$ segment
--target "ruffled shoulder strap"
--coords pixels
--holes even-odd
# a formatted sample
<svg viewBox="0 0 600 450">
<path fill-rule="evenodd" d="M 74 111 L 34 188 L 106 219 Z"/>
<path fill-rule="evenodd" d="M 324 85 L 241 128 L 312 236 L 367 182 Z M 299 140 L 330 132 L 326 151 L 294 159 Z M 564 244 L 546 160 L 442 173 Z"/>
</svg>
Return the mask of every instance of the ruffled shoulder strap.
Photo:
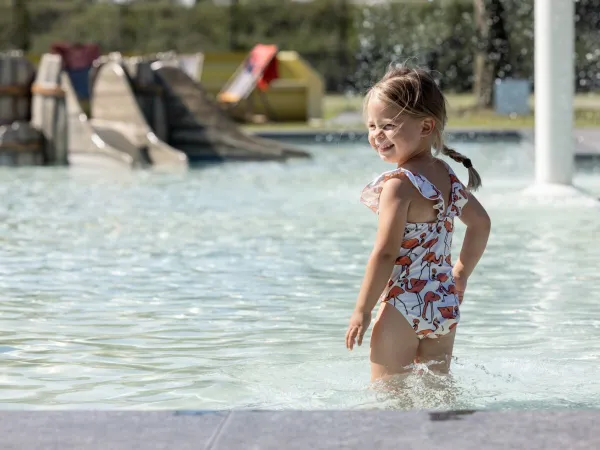
<svg viewBox="0 0 600 450">
<path fill-rule="evenodd" d="M 449 211 L 449 216 L 461 216 L 463 207 L 468 203 L 468 190 L 456 175 L 452 168 L 446 161 L 440 160 L 444 163 L 448 170 L 450 178 L 452 184 L 451 189 L 451 201 Z"/>
<path fill-rule="evenodd" d="M 434 185 L 421 175 L 402 168 L 399 168 L 394 170 L 388 171 L 381 174 L 368 184 L 362 191 L 360 201 L 373 211 L 379 214 L 379 199 L 385 182 L 392 178 L 398 177 L 402 174 L 406 175 L 422 196 L 430 200 L 437 200 L 434 208 L 438 210 L 438 220 L 443 216 L 444 199 L 442 195 Z"/>
</svg>

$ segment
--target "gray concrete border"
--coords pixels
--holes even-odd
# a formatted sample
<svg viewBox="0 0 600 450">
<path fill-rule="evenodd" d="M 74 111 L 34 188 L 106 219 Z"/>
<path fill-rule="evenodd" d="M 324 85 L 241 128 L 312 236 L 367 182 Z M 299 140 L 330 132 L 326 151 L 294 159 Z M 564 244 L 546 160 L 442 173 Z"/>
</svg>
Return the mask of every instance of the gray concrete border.
<svg viewBox="0 0 600 450">
<path fill-rule="evenodd" d="M 313 130 L 308 129 L 304 130 L 258 130 L 252 133 L 258 136 L 275 139 L 306 140 L 329 141 L 333 139 L 337 142 L 342 141 L 358 141 L 367 139 L 367 133 L 363 130 L 338 130 L 334 129 L 328 130 Z M 521 141 L 524 137 L 524 133 L 519 130 L 489 130 L 468 129 L 450 130 L 445 133 L 449 140 L 465 140 L 512 141 L 516 142 Z"/>
<path fill-rule="evenodd" d="M 363 130 L 338 130 L 334 129 L 328 130 L 258 130 L 254 131 L 248 130 L 258 136 L 278 140 L 287 140 L 299 143 L 337 143 L 367 141 L 367 133 Z M 495 141 L 506 142 L 534 142 L 534 133 L 532 129 L 495 130 L 475 129 L 451 129 L 446 132 L 447 141 L 470 141 L 491 142 Z M 600 160 L 600 129 L 579 129 L 574 131 L 575 147 L 575 155 L 578 160 Z"/>
<path fill-rule="evenodd" d="M 298 449 L 382 449 L 425 450 L 452 449 L 471 450 L 494 449 L 600 449 L 600 436 L 596 426 L 600 419 L 600 410 L 464 411 L 258 411 L 236 410 L 232 411 L 8 411 L 0 413 L 0 446 L 3 450 L 24 449 L 65 450 L 125 450 L 138 449 L 167 450 L 201 449 L 222 450 L 245 449 L 261 450 Z"/>
</svg>

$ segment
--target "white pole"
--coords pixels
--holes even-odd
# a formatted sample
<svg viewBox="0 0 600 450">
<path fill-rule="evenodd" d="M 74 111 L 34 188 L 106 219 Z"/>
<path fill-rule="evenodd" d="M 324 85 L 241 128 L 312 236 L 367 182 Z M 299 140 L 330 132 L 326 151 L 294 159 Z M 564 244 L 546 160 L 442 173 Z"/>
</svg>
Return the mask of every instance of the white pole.
<svg viewBox="0 0 600 450">
<path fill-rule="evenodd" d="M 535 148 L 536 183 L 571 185 L 574 168 L 573 135 L 574 62 L 574 0 L 535 0 L 534 14 L 535 32 Z"/>
</svg>

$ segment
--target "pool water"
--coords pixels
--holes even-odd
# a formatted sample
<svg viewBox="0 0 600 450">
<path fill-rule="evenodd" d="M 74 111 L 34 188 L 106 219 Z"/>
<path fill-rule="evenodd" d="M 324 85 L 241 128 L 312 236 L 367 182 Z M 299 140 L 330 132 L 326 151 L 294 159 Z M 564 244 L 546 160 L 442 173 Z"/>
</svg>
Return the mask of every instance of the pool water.
<svg viewBox="0 0 600 450">
<path fill-rule="evenodd" d="M 478 196 L 492 217 L 493 228 L 487 251 L 469 282 L 457 336 L 451 376 L 413 373 L 397 391 L 383 391 L 369 384 L 368 340 L 352 353 L 344 347 L 344 336 L 376 232 L 376 216 L 358 201 L 361 188 L 379 172 L 390 169 L 364 143 L 310 144 L 314 159 L 282 163 L 248 163 L 215 165 L 181 174 L 150 173 L 114 174 L 59 168 L 0 169 L 0 242 L 0 407 L 4 409 L 199 409 L 480 408 L 484 409 L 595 408 L 600 402 L 600 271 L 600 210 L 582 199 L 551 200 L 525 196 L 522 191 L 533 182 L 533 151 L 529 143 L 455 143 L 455 148 L 471 157 L 485 184 Z M 580 162 L 574 183 L 600 197 L 600 165 Z M 453 250 L 457 255 L 465 229 L 458 221 Z M 457 173 L 466 183 L 466 170 L 452 162 Z"/>
</svg>

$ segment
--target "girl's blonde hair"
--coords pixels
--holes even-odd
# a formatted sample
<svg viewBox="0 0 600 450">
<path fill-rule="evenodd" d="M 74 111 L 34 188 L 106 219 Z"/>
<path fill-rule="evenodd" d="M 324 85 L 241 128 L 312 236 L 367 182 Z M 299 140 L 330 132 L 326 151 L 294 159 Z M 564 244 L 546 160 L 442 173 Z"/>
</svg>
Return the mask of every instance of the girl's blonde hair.
<svg viewBox="0 0 600 450">
<path fill-rule="evenodd" d="M 468 170 L 469 178 L 467 188 L 471 190 L 477 190 L 481 185 L 481 177 L 472 165 L 470 159 L 445 145 L 443 139 L 443 132 L 447 122 L 446 99 L 434 79 L 428 71 L 420 68 L 392 67 L 387 72 L 367 93 L 364 104 L 365 110 L 370 99 L 374 96 L 399 108 L 401 112 L 417 118 L 431 117 L 435 122 L 432 146 L 436 155 L 441 153 L 464 165 Z"/>
</svg>

